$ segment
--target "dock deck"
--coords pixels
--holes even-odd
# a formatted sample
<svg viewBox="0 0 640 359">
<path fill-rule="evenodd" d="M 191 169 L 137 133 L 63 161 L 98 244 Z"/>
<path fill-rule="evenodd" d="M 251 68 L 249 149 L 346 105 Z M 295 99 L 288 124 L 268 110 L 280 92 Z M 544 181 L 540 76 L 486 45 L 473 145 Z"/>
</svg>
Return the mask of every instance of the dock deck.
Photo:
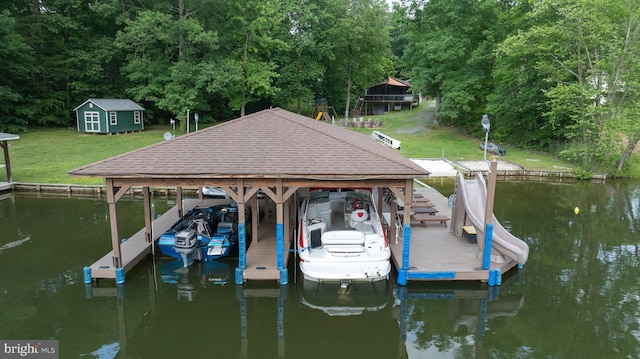
<svg viewBox="0 0 640 359">
<path fill-rule="evenodd" d="M 477 281 L 488 282 L 490 278 L 490 272 L 499 269 L 502 274 L 517 266 L 516 260 L 500 264 L 492 263 L 489 270 L 482 270 L 482 257 L 478 255 L 479 249 L 478 244 L 470 243 L 465 239 L 454 235 L 449 228 L 438 221 L 429 222 L 411 221 L 411 231 L 409 265 L 407 273 L 407 281 L 435 281 L 439 280 L 462 281 Z M 417 187 L 415 192 L 421 194 L 432 202 L 438 210 L 438 215 L 443 215 L 452 218 L 452 209 L 448 207 L 448 199 L 431 187 Z M 394 239 L 390 239 L 391 259 L 396 268 L 402 268 L 403 239 L 399 238 L 397 244 Z"/>
<path fill-rule="evenodd" d="M 249 280 L 280 280 L 280 272 L 277 267 L 275 218 L 266 218 L 259 224 L 258 235 L 258 240 L 251 243 L 246 255 L 246 267 L 243 274 L 243 278 Z M 144 257 L 151 253 L 152 245 L 145 241 L 145 228 L 143 227 L 121 244 L 122 261 L 125 274 L 141 261 Z M 90 274 L 92 279 L 116 279 L 116 269 L 113 264 L 113 251 L 110 251 L 90 266 Z M 153 221 L 153 236 L 155 241 L 179 219 L 177 206 L 175 206 Z M 201 201 L 197 199 L 184 199 L 183 208 L 185 212 L 197 206 L 206 207 L 229 202 L 225 199 L 206 199 Z M 290 244 L 290 236 L 284 235 L 284 267 L 287 268 Z"/>
<path fill-rule="evenodd" d="M 11 183 L 5 182 L 0 181 L 0 191 L 10 190 L 12 187 Z M 1 164 L 0 167 L 2 166 Z"/>
<path fill-rule="evenodd" d="M 243 272 L 243 279 L 248 280 L 280 280 L 280 271 L 277 266 L 276 223 L 275 218 L 271 217 L 269 218 L 264 218 L 259 225 L 257 242 L 252 242 L 247 251 L 246 258 L 246 267 Z M 288 264 L 289 254 L 289 249 L 291 245 L 290 236 L 285 234 L 283 240 L 283 251 L 284 267 L 286 268 Z"/>
<path fill-rule="evenodd" d="M 409 266 L 407 273 L 407 281 L 474 281 L 489 282 L 492 271 L 498 270 L 503 274 L 517 266 L 516 260 L 501 264 L 491 263 L 490 269 L 484 271 L 478 245 L 452 234 L 449 227 L 439 221 L 419 221 L 411 221 L 411 236 Z M 277 266 L 275 218 L 263 218 L 258 229 L 258 240 L 251 243 L 246 254 L 246 267 L 243 272 L 243 279 L 248 280 L 279 280 L 281 273 Z M 125 274 L 151 252 L 151 245 L 145 241 L 144 227 L 121 244 L 123 265 Z M 116 269 L 113 265 L 113 250 L 89 266 L 92 279 L 116 279 Z M 452 218 L 452 210 L 448 206 L 448 199 L 431 187 L 419 187 L 415 190 L 430 200 L 438 211 L 436 216 Z M 153 226 L 155 240 L 178 219 L 177 206 L 172 208 L 154 221 Z M 396 268 L 402 269 L 403 239 L 396 240 L 390 239 L 391 259 Z M 185 211 L 197 206 L 208 206 L 228 202 L 228 200 L 208 199 L 201 201 L 197 199 L 185 199 L 183 205 Z M 291 236 L 285 233 L 283 247 L 284 268 L 288 267 Z"/>
<path fill-rule="evenodd" d="M 143 259 L 147 255 L 151 253 L 152 248 L 151 243 L 147 243 L 145 239 L 145 228 L 143 227 L 121 244 L 122 261 L 125 274 Z M 113 262 L 113 250 L 89 266 L 91 279 L 116 279 L 116 268 Z M 179 219 L 177 206 L 174 206 L 158 218 L 154 220 L 152 226 L 153 230 L 154 244 L 162 233 L 168 229 Z M 185 199 L 183 202 L 183 208 L 185 212 L 197 206 L 206 207 L 229 202 L 228 200 L 214 199 L 206 199 L 202 201 L 198 199 Z"/>
</svg>

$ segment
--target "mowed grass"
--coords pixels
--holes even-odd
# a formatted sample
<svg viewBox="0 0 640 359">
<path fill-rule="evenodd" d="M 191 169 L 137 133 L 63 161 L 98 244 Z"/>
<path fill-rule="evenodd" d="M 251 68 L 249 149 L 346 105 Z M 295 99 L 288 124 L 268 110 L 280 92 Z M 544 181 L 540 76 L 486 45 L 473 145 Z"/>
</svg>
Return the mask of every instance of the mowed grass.
<svg viewBox="0 0 640 359">
<path fill-rule="evenodd" d="M 19 134 L 21 139 L 10 141 L 10 156 L 12 175 L 14 182 L 39 183 L 76 184 L 104 184 L 104 178 L 80 177 L 74 177 L 67 174 L 69 170 L 127 152 L 162 141 L 164 132 L 169 131 L 169 126 L 147 126 L 144 131 L 135 133 L 104 135 L 79 133 L 76 129 L 33 129 L 28 132 Z M 0 171 L 4 178 L 4 171 Z"/>
<path fill-rule="evenodd" d="M 445 158 L 452 161 L 466 160 L 470 161 L 483 160 L 484 153 L 480 146 L 484 141 L 484 135 L 478 118 L 478 130 L 477 137 L 462 134 L 454 128 L 434 124 L 433 115 L 435 108 L 433 102 L 426 102 L 410 111 L 398 111 L 386 115 L 365 117 L 365 121 L 369 119 L 384 121 L 384 127 L 374 129 L 355 129 L 367 135 L 376 130 L 401 141 L 400 153 L 409 158 Z M 525 151 L 508 145 L 500 144 L 506 150 L 506 155 L 498 159 L 509 161 L 517 164 L 528 170 L 544 170 L 555 171 L 572 169 L 573 165 L 544 152 Z M 491 133 L 489 133 L 489 140 L 491 143 Z M 488 158 L 493 154 L 487 153 Z"/>
<path fill-rule="evenodd" d="M 10 141 L 10 154 L 12 173 L 14 182 L 37 183 L 104 185 L 104 178 L 82 177 L 73 177 L 66 174 L 70 170 L 153 144 L 164 141 L 163 133 L 172 131 L 169 125 L 146 126 L 143 132 L 109 135 L 83 134 L 74 129 L 33 129 L 26 133 L 19 134 L 21 139 Z M 384 126 L 376 129 L 401 141 L 402 146 L 399 152 L 408 158 L 446 158 L 452 161 L 465 160 L 483 160 L 483 152 L 479 146 L 484 139 L 479 120 L 477 137 L 460 134 L 453 128 L 436 125 L 433 120 L 434 107 L 433 102 L 426 102 L 410 111 L 399 111 L 379 116 L 367 116 L 366 119 L 384 120 Z M 526 151 L 503 145 L 507 154 L 500 160 L 508 160 L 530 170 L 555 170 L 573 168 L 572 164 L 558 159 L 546 153 Z M 375 129 L 365 128 L 353 130 L 369 135 Z M 0 171 L 0 181 L 6 180 L 4 171 Z M 177 136 L 183 133 L 176 131 Z"/>
</svg>

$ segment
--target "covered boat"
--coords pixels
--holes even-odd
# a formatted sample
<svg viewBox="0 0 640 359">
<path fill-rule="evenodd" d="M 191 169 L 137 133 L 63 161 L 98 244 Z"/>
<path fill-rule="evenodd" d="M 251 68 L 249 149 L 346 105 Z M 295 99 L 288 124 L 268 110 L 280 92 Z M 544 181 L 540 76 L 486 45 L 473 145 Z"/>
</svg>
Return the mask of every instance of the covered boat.
<svg viewBox="0 0 640 359">
<path fill-rule="evenodd" d="M 352 281 L 374 281 L 388 279 L 391 268 L 390 259 L 390 249 L 382 223 L 373 199 L 371 189 L 346 189 L 341 190 L 314 190 L 302 204 L 299 213 L 299 237 L 297 243 L 301 271 L 307 281 L 337 281 L 346 286 Z"/>
<path fill-rule="evenodd" d="M 238 220 L 237 204 L 224 204 L 201 208 L 197 207 L 187 212 L 184 217 L 175 223 L 171 228 L 161 235 L 158 242 L 160 250 L 163 254 L 182 260 L 183 267 L 188 267 L 196 260 L 213 260 L 227 256 L 237 248 L 238 236 L 237 230 Z"/>
<path fill-rule="evenodd" d="M 504 156 L 506 152 L 503 147 L 491 142 L 490 142 L 486 144 L 486 151 L 497 155 Z M 480 145 L 480 149 L 484 150 L 485 148 L 485 143 L 481 141 Z"/>
</svg>

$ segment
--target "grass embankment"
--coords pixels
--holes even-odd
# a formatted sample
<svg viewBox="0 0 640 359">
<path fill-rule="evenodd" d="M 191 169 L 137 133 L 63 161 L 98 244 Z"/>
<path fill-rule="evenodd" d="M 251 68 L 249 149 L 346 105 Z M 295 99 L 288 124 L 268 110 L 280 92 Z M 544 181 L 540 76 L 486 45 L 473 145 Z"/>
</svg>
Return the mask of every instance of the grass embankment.
<svg viewBox="0 0 640 359">
<path fill-rule="evenodd" d="M 451 161 L 468 160 L 474 161 L 483 159 L 484 153 L 480 148 L 480 143 L 484 142 L 484 138 L 475 138 L 461 134 L 455 129 L 434 124 L 433 116 L 435 109 L 433 102 L 426 102 L 411 111 L 393 112 L 383 116 L 370 116 L 375 119 L 382 119 L 385 125 L 378 130 L 402 142 L 400 151 L 406 158 L 439 158 L 444 157 Z M 521 150 L 507 145 L 499 144 L 506 150 L 506 155 L 499 159 L 510 161 L 519 165 L 528 170 L 569 171 L 573 168 L 573 164 L 558 159 L 547 153 Z M 479 118 L 478 123 L 479 136 L 483 136 Z M 364 133 L 371 133 L 371 129 L 357 129 Z M 491 132 L 488 138 L 491 142 Z"/>
<path fill-rule="evenodd" d="M 143 132 L 112 135 L 97 135 L 80 133 L 73 129 L 34 129 L 26 133 L 22 133 L 19 140 L 11 141 L 10 152 L 12 173 L 14 182 L 39 183 L 104 185 L 104 178 L 71 177 L 67 174 L 69 170 L 155 143 L 163 141 L 163 134 L 171 130 L 170 125 L 147 126 Z M 455 129 L 434 125 L 433 118 L 433 103 L 428 102 L 410 111 L 395 112 L 385 115 L 370 117 L 384 121 L 384 126 L 378 130 L 403 142 L 400 153 L 409 158 L 439 158 L 443 156 L 451 161 L 466 160 L 483 160 L 483 152 L 478 146 L 483 139 L 460 135 Z M 518 164 L 529 170 L 554 170 L 572 168 L 571 164 L 557 159 L 548 154 L 520 150 L 509 146 L 503 146 L 506 150 L 506 156 L 502 158 Z M 371 129 L 356 129 L 366 134 L 371 134 Z M 5 180 L 4 171 L 0 171 L 0 181 Z"/>
</svg>

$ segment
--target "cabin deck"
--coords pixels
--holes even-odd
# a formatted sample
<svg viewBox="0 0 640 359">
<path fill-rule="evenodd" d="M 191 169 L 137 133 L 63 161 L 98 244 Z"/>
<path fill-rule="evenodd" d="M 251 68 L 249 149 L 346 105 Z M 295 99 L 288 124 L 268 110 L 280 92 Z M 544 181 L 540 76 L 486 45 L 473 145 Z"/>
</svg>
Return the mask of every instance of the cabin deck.
<svg viewBox="0 0 640 359">
<path fill-rule="evenodd" d="M 462 281 L 477 281 L 488 282 L 490 278 L 490 272 L 497 269 L 503 274 L 518 265 L 516 261 L 501 264 L 491 263 L 490 270 L 482 270 L 482 258 L 478 255 L 479 251 L 478 245 L 456 236 L 438 220 L 431 221 L 411 221 L 411 232 L 409 264 L 407 274 L 407 281 L 435 281 L 439 280 Z M 431 187 L 416 187 L 416 193 L 421 194 L 432 202 L 438 210 L 438 216 L 446 216 L 452 219 L 452 209 L 448 207 L 448 199 Z M 402 268 L 402 258 L 404 243 L 401 237 L 396 244 L 395 239 L 390 239 L 391 251 L 391 260 L 397 269 Z"/>
</svg>

